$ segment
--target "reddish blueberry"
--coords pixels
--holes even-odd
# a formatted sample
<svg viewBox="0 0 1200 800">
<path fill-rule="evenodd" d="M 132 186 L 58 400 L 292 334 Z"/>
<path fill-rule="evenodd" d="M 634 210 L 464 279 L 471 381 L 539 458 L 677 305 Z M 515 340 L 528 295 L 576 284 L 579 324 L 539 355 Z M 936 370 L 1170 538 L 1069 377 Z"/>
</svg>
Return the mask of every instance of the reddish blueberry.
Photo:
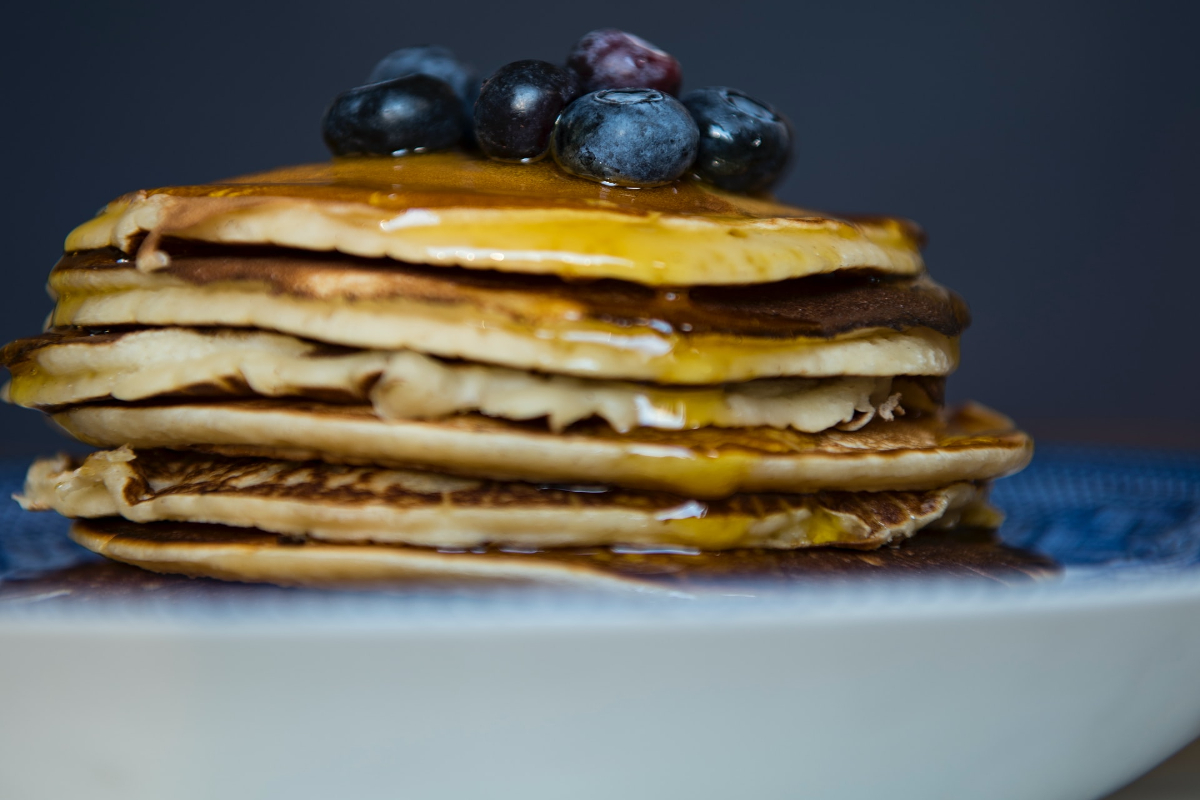
<svg viewBox="0 0 1200 800">
<path fill-rule="evenodd" d="M 641 88 L 655 89 L 673 96 L 678 94 L 682 85 L 682 71 L 679 62 L 672 56 L 637 36 L 615 29 L 599 29 L 586 34 L 575 46 L 568 56 L 567 66 L 580 75 L 584 90 L 589 92 L 606 89 Z"/>
</svg>

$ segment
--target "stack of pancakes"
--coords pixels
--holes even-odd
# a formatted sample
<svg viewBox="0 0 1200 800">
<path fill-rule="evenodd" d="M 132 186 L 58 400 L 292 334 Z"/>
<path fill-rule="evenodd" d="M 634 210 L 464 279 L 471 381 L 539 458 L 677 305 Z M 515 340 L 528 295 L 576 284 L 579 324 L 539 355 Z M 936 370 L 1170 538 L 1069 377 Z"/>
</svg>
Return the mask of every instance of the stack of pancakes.
<svg viewBox="0 0 1200 800">
<path fill-rule="evenodd" d="M 598 564 L 615 552 L 788 550 L 819 545 L 872 548 L 910 536 L 923 526 L 995 521 L 984 501 L 988 482 L 1027 464 L 1032 444 L 1003 417 L 980 406 L 943 410 L 944 378 L 955 366 L 968 312 L 961 300 L 926 276 L 915 225 L 889 218 L 837 218 L 689 183 L 635 191 L 577 180 L 547 164 L 511 165 L 450 153 L 336 160 L 199 186 L 173 187 L 123 196 L 72 233 L 49 282 L 56 306 L 45 333 L 5 347 L 12 402 L 45 411 L 74 438 L 103 449 L 80 461 L 61 456 L 32 466 L 22 503 L 77 518 L 72 536 L 97 552 L 156 570 L 281 583 L 317 583 L 433 576 L 609 580 Z M 593 556 L 567 568 L 558 547 Z"/>
</svg>

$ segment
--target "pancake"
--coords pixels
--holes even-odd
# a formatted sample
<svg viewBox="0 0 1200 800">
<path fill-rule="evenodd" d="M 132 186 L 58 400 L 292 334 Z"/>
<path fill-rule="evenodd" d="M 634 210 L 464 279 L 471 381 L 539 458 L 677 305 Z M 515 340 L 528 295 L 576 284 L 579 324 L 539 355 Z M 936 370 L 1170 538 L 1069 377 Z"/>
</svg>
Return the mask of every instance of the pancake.
<svg viewBox="0 0 1200 800">
<path fill-rule="evenodd" d="M 1033 444 L 1010 420 L 981 406 L 943 408 L 945 377 L 957 367 L 959 338 L 971 320 L 965 303 L 925 273 L 922 229 L 901 218 L 829 215 L 717 189 L 693 179 L 639 191 L 578 180 L 549 163 L 499 164 L 475 152 L 333 159 L 205 184 L 144 190 L 119 197 L 70 234 L 48 284 L 56 305 L 42 335 L 11 343 L 0 354 L 12 374 L 3 398 L 44 411 L 63 431 L 100 452 L 36 461 L 18 503 L 73 518 L 72 538 L 97 553 L 152 570 L 233 580 L 321 586 L 407 585 L 410 581 L 531 582 L 678 593 L 769 577 L 790 580 L 828 564 L 882 564 L 887 556 L 812 562 L 795 553 L 822 548 L 868 551 L 905 542 L 922 528 L 996 526 L 1000 515 L 985 502 L 990 482 L 1027 465 Z M 981 559 L 951 550 L 949 561 L 970 574 Z"/>
<path fill-rule="evenodd" d="M 772 339 L 825 338 L 867 328 L 927 327 L 948 336 L 959 335 L 970 319 L 963 299 L 924 276 L 897 277 L 861 270 L 746 286 L 647 287 L 620 280 L 570 281 L 554 277 L 431 267 L 391 261 L 268 247 L 235 247 L 188 244 L 172 240 L 161 245 L 168 263 L 159 270 L 195 285 L 251 281 L 273 293 L 340 302 L 401 298 L 453 306 L 466 306 L 494 315 L 491 319 L 546 327 L 565 320 L 578 320 L 619 330 L 644 326 L 663 332 L 733 335 Z M 81 269 L 103 270 L 129 268 L 134 260 L 112 248 L 71 253 L 63 257 L 54 272 Z"/>
<path fill-rule="evenodd" d="M 947 416 L 932 414 L 890 421 L 876 420 L 853 432 L 832 430 L 814 434 L 769 428 L 666 431 L 644 428 L 622 435 L 601 421 L 584 422 L 556 434 L 540 423 L 519 423 L 466 414 L 435 421 L 383 421 L 367 406 L 334 405 L 294 401 L 251 400 L 247 401 L 80 405 L 55 413 L 52 418 L 76 439 L 101 447 L 194 449 L 236 455 L 422 468 L 501 480 L 614 485 L 704 498 L 721 497 L 738 492 L 776 492 L 926 490 L 955 482 L 990 480 L 1020 469 L 1031 459 L 1032 442 L 1003 416 L 974 404 Z"/>
<path fill-rule="evenodd" d="M 52 272 L 49 286 L 58 303 L 51 320 L 55 326 L 187 325 L 259 327 L 347 346 L 375 349 L 410 349 L 427 354 L 561 374 L 687 384 L 707 384 L 767 377 L 946 375 L 957 365 L 957 338 L 969 321 L 963 301 L 928 279 L 887 279 L 862 274 L 801 279 L 768 286 L 655 291 L 614 280 L 575 285 L 556 279 L 425 268 L 262 248 L 250 251 L 177 248 L 168 267 L 148 274 L 110 250 L 67 255 Z"/>
<path fill-rule="evenodd" d="M 489 416 L 519 420 L 545 418 L 553 431 L 594 416 L 625 432 L 639 426 L 669 429 L 767 426 L 817 432 L 832 427 L 859 429 L 877 415 L 889 420 L 908 411 L 933 410 L 941 403 L 942 379 L 849 377 L 822 379 L 772 379 L 707 387 L 674 387 L 534 374 L 508 368 L 439 360 L 409 351 L 365 351 L 334 347 L 283 335 L 246 329 L 155 328 L 104 332 L 69 329 L 17 341 L 0 350 L 0 362 L 12 372 L 9 400 L 21 406 L 47 409 L 99 400 L 139 401 L 153 398 L 195 396 L 264 396 L 370 403 L 383 419 L 433 419 L 476 410 Z"/>
<path fill-rule="evenodd" d="M 96 218 L 76 228 L 67 239 L 66 251 L 116 247 L 133 254 L 141 242 L 139 265 L 152 270 L 165 263 L 154 246 L 164 236 L 223 244 L 267 244 L 372 257 L 386 257 L 413 263 L 590 278 L 616 278 L 651 285 L 706 285 L 759 283 L 862 267 L 911 276 L 924 270 L 919 250 L 924 235 L 912 222 L 883 218 L 844 219 L 760 199 L 722 193 L 697 182 L 680 182 L 667 187 L 630 190 L 574 179 L 547 162 L 517 166 L 497 163 L 467 153 L 439 153 L 390 158 L 357 158 L 279 169 L 209 185 L 171 187 L 134 193 L 114 200 Z"/>
<path fill-rule="evenodd" d="M 119 516 L 135 522 L 181 521 L 255 527 L 269 532 L 339 542 L 375 542 L 464 549 L 492 545 L 545 548 L 613 545 L 714 550 L 751 547 L 786 549 L 824 545 L 872 548 L 906 537 L 933 523 L 955 524 L 965 512 L 971 519 L 994 519 L 979 486 L 964 482 L 924 492 L 840 492 L 740 495 L 707 503 L 664 493 L 553 487 L 466 479 L 422 472 L 260 459 L 241 459 L 166 451 L 137 451 L 123 448 L 91 455 L 82 464 L 63 457 L 38 461 L 31 467 L 21 501 L 28 510 L 54 510 L 73 519 Z"/>
<path fill-rule="evenodd" d="M 927 532 L 898 546 L 869 551 L 826 548 L 779 550 L 746 549 L 696 554 L 576 549 L 521 553 L 493 549 L 451 553 L 409 546 L 298 541 L 253 529 L 189 523 L 132 523 L 122 519 L 78 520 L 71 527 L 71 538 L 95 552 L 155 572 L 247 582 L 268 582 L 288 586 L 360 589 L 372 588 L 405 589 L 415 584 L 453 587 L 539 583 L 588 590 L 622 590 L 703 596 L 708 591 L 762 594 L 783 587 L 832 581 L 860 583 L 873 580 L 964 580 L 1014 586 L 1052 577 L 1060 569 L 1048 558 L 1006 546 L 988 531 L 970 528 Z M 156 599 L 202 598 L 219 589 L 224 599 L 229 587 L 212 587 L 192 581 L 168 582 L 107 562 L 0 585 L 0 601 L 8 591 L 24 595 L 70 590 L 71 596 L 97 601 L 115 597 L 125 601 L 151 590 Z"/>
</svg>

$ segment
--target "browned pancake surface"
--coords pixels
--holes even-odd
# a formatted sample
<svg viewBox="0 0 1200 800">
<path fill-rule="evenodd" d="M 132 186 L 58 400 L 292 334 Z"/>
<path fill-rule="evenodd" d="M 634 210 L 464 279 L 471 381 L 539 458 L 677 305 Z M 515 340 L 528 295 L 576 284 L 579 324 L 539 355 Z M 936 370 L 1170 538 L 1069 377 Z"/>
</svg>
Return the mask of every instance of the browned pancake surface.
<svg viewBox="0 0 1200 800">
<path fill-rule="evenodd" d="M 928 531 L 900 545 L 869 552 L 820 548 L 793 551 L 737 550 L 698 554 L 620 552 L 604 548 L 570 549 L 525 553 L 489 549 L 465 552 L 449 552 L 399 545 L 333 545 L 286 538 L 256 530 L 190 523 L 139 524 L 117 519 L 77 521 L 76 528 L 88 538 L 147 554 L 169 546 L 177 558 L 194 548 L 198 556 L 215 547 L 253 557 L 288 550 L 320 558 L 323 551 L 359 552 L 368 559 L 372 553 L 410 554 L 415 558 L 450 559 L 446 578 L 394 582 L 391 588 L 400 588 L 409 583 L 451 586 L 478 582 L 487 572 L 472 577 L 453 568 L 454 559 L 511 569 L 513 565 L 524 568 L 532 581 L 544 578 L 588 588 L 596 577 L 685 592 L 735 587 L 750 593 L 830 580 L 856 582 L 880 579 L 964 579 L 1014 585 L 1051 577 L 1061 569 L 1046 556 L 1006 546 L 993 532 L 977 529 Z M 35 580 L 0 587 L 0 597 L 75 588 L 87 594 L 127 596 L 162 588 L 234 592 L 236 588 L 208 582 L 195 583 L 140 570 L 97 564 L 42 576 Z M 163 572 L 186 571 L 187 563 L 160 564 Z M 353 583 L 338 582 L 338 588 L 353 588 Z M 378 583 L 365 583 L 361 588 L 380 588 Z"/>
<path fill-rule="evenodd" d="M 294 499 L 332 504 L 383 503 L 396 508 L 443 508 L 499 509 L 515 508 L 620 509 L 655 511 L 676 508 L 690 499 L 671 493 L 596 486 L 564 486 L 488 480 L 466 481 L 450 490 L 438 487 L 425 492 L 415 491 L 410 483 L 390 481 L 389 470 L 248 457 L 223 457 L 160 449 L 140 450 L 129 464 L 137 477 L 124 488 L 125 501 L 135 504 L 172 494 L 209 495 L 223 494 L 284 500 Z M 807 498 L 832 511 L 850 514 L 877 530 L 929 514 L 940 505 L 937 492 L 913 491 L 875 492 L 821 491 L 807 494 L 773 493 L 741 494 L 703 502 L 706 515 L 765 517 L 803 507 Z M 76 469 L 83 461 L 78 459 L 67 467 Z"/>
<path fill-rule="evenodd" d="M 619 280 L 573 282 L 552 276 L 503 273 L 441 266 L 425 267 L 392 261 L 267 247 L 226 247 L 172 242 L 166 247 L 171 263 L 162 271 L 196 285 L 230 282 L 257 282 L 271 293 L 330 300 L 370 300 L 400 297 L 450 306 L 460 305 L 520 316 L 528 308 L 529 323 L 544 312 L 627 327 L 651 326 L 663 333 L 705 334 L 709 333 L 768 338 L 831 337 L 859 329 L 927 327 L 948 336 L 958 336 L 971 321 L 964 300 L 924 276 L 914 278 L 894 277 L 851 271 L 748 286 L 653 288 Z M 133 268 L 132 258 L 112 248 L 66 254 L 54 271 Z"/>
</svg>

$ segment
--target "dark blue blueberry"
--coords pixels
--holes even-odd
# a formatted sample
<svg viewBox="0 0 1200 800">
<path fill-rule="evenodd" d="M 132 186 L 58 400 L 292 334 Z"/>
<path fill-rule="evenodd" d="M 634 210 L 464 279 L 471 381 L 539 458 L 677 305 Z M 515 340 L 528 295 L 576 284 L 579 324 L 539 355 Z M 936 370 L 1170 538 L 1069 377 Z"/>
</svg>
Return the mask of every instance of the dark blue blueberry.
<svg viewBox="0 0 1200 800">
<path fill-rule="evenodd" d="M 574 46 L 567 58 L 567 66 L 579 74 L 586 91 L 627 88 L 650 88 L 659 90 L 671 95 L 677 95 L 682 85 L 682 72 L 680 64 L 674 57 L 635 35 L 611 28 L 595 30 L 587 34 Z"/>
<path fill-rule="evenodd" d="M 767 104 L 728 87 L 710 87 L 690 92 L 681 99 L 696 122 L 700 132 L 699 151 L 693 170 L 700 177 L 723 189 L 738 192 L 761 192 L 770 188 L 783 174 L 792 151 L 792 127 L 788 120 Z"/>
<path fill-rule="evenodd" d="M 687 110 L 679 101 L 662 92 L 651 89 L 621 89 L 595 92 L 579 98 L 560 115 L 552 136 L 552 150 L 555 159 L 564 170 L 578 176 L 616 185 L 643 187 L 665 184 L 682 176 L 692 164 L 697 152 L 698 130 Z"/>
<path fill-rule="evenodd" d="M 465 138 L 472 139 L 471 128 L 472 109 L 480 88 L 480 82 L 474 67 L 458 59 L 450 49 L 441 46 L 430 45 L 404 48 L 394 51 L 383 59 L 373 68 L 367 82 L 374 83 L 414 74 L 422 74 L 443 80 L 449 84 L 462 101 L 462 125 Z"/>
<path fill-rule="evenodd" d="M 579 93 L 578 80 L 574 73 L 545 61 L 524 60 L 506 64 L 484 82 L 474 108 L 474 122 L 476 139 L 482 151 L 491 158 L 508 161 L 531 161 L 539 159 L 546 154 L 554 124 L 560 113 Z"/>
<path fill-rule="evenodd" d="M 479 82 L 474 67 L 461 61 L 446 47 L 431 45 L 405 48 L 394 51 L 376 64 L 367 80 L 368 85 L 414 74 L 424 74 L 445 81 L 464 102 L 473 102 L 478 90 Z"/>
<path fill-rule="evenodd" d="M 388 155 L 448 148 L 457 143 L 462 135 L 461 102 L 448 83 L 426 75 L 417 74 L 351 89 L 338 95 L 326 111 L 322 123 L 324 141 L 335 155 L 369 154 Z"/>
</svg>

